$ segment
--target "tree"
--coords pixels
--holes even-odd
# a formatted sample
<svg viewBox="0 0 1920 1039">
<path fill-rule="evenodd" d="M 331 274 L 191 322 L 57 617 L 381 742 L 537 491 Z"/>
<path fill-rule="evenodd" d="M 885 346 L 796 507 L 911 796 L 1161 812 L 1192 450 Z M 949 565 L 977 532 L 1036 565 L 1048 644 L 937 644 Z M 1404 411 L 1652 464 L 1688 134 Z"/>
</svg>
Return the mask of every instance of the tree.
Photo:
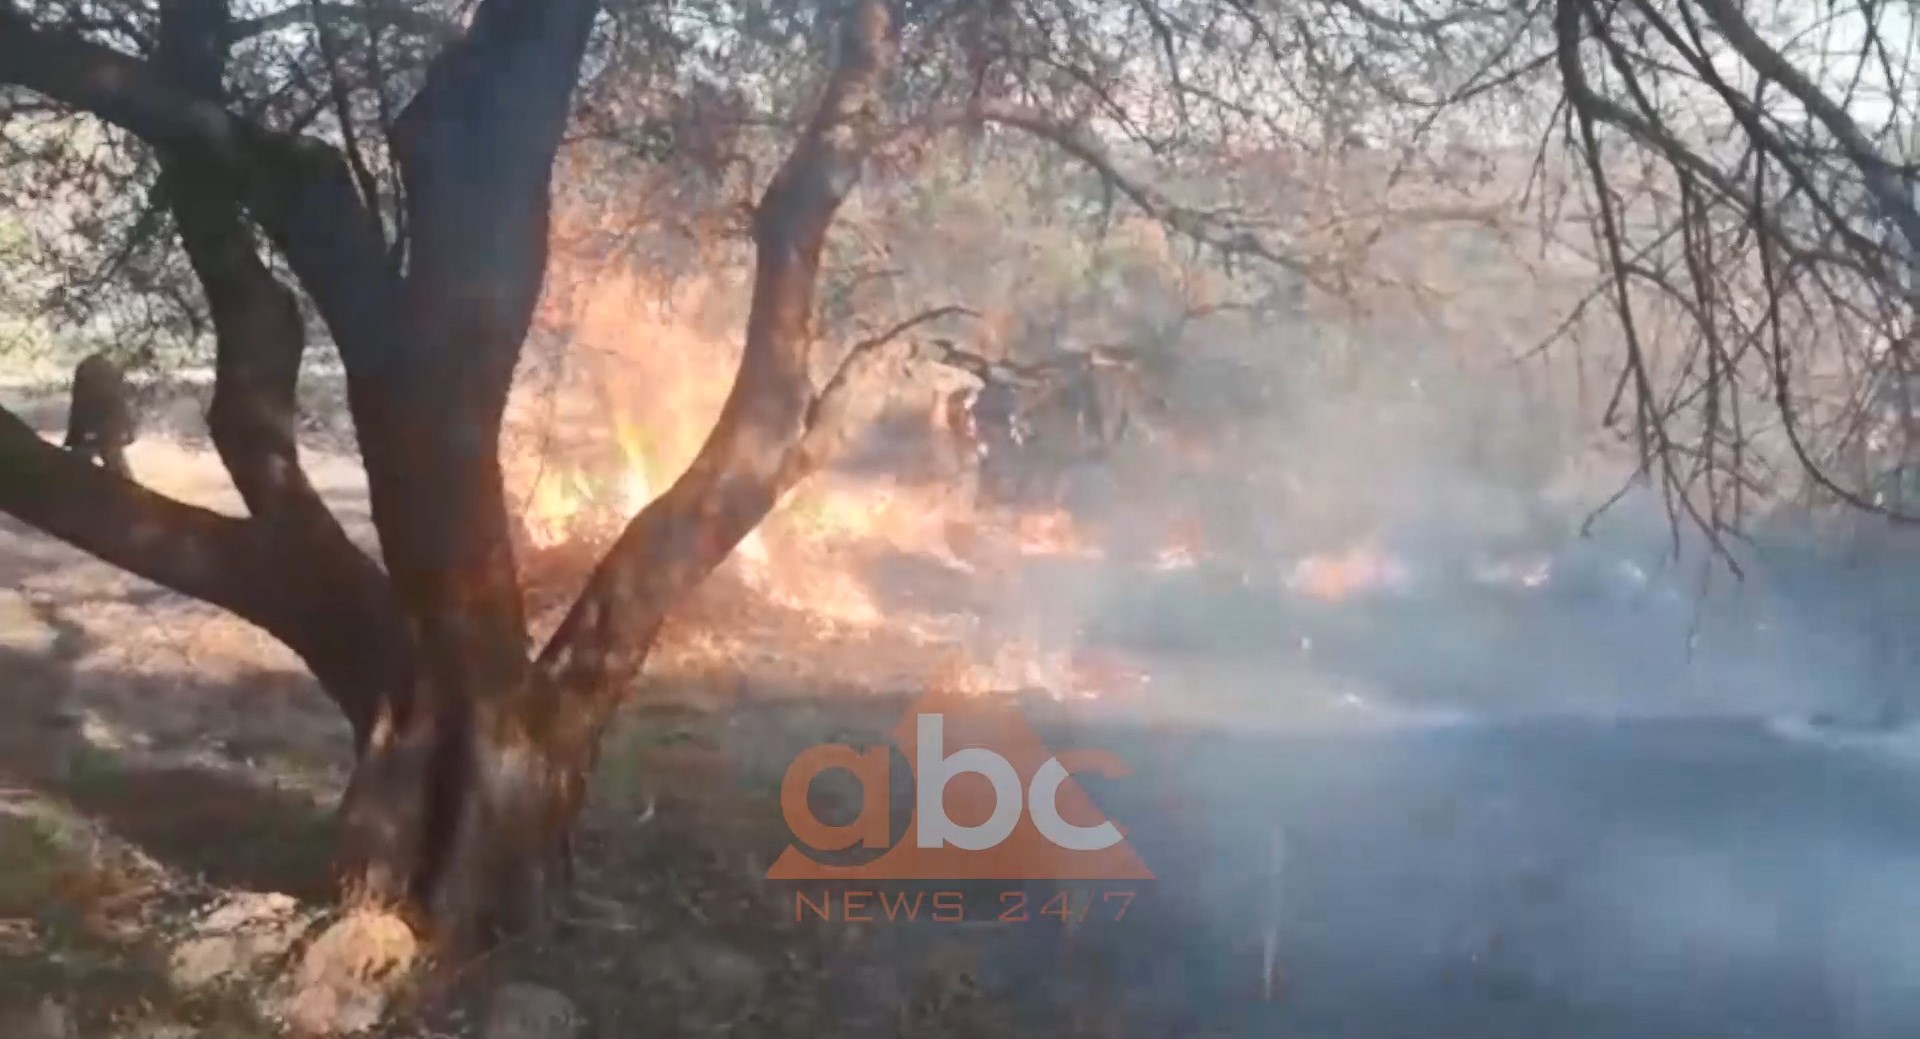
<svg viewBox="0 0 1920 1039">
<path fill-rule="evenodd" d="M 602 9 L 597 0 L 480 0 L 461 14 L 430 0 L 311 1 L 241 18 L 227 0 L 0 4 L 0 80 L 50 148 L 26 161 L 26 179 L 66 176 L 73 127 L 88 126 L 108 144 L 93 210 L 119 254 L 156 250 L 155 271 L 176 240 L 210 320 L 217 372 L 208 428 L 248 512 L 235 519 L 172 500 L 54 447 L 14 416 L 0 412 L 0 509 L 125 570 L 236 613 L 295 649 L 352 724 L 359 759 L 341 808 L 340 874 L 347 902 L 397 909 L 418 929 L 457 949 L 535 919 L 564 874 L 566 842 L 603 729 L 643 664 L 665 614 L 837 445 L 861 371 L 907 330 L 955 311 L 938 306 L 857 343 L 821 388 L 813 383 L 815 296 L 835 215 L 870 165 L 907 163 L 920 144 L 947 130 L 1002 128 L 1059 148 L 1116 194 L 1210 250 L 1258 257 L 1312 275 L 1247 209 L 1185 206 L 1126 167 L 1102 136 L 1110 130 L 1147 157 L 1172 162 L 1186 135 L 1255 119 L 1246 65 L 1189 63 L 1223 49 L 1284 60 L 1263 10 L 1187 3 L 1067 2 L 1040 5 L 852 2 L 844 5 L 640 4 Z M 818 84 L 805 118 L 777 120 L 789 143 L 749 211 L 755 266 L 742 364 L 715 427 L 684 475 L 626 524 L 547 643 L 531 653 L 497 451 L 505 402 L 546 271 L 555 161 L 571 123 L 608 146 L 652 154 L 668 120 L 626 113 L 660 107 L 657 83 L 725 87 L 744 126 L 781 76 Z M 350 542 L 300 468 L 294 394 L 307 344 L 306 306 L 340 355 L 381 547 L 377 562 Z M 756 80 L 742 72 L 754 47 L 781 49 L 788 59 Z M 833 56 L 824 69 L 791 60 L 795 38 Z"/>
<path fill-rule="evenodd" d="M 1562 331 L 1589 309 L 1609 316 L 1614 376 L 1604 418 L 1631 444 L 1637 473 L 1659 485 L 1675 514 L 1713 533 L 1738 525 L 1744 513 L 1809 481 L 1826 500 L 1909 519 L 1913 510 L 1875 492 L 1863 455 L 1893 441 L 1896 468 L 1911 467 L 1915 430 L 1908 401 L 1915 311 L 1910 271 L 1920 242 L 1920 211 L 1916 211 L 1911 18 L 1898 4 L 1799 5 L 1725 0 L 1555 0 L 1510 4 L 1338 1 L 1312 24 L 1319 52 L 1353 64 L 1378 107 L 1423 136 L 1475 124 L 1482 146 L 1534 142 L 1529 194 L 1542 210 L 1544 236 L 1578 250 L 1601 278 Z M 1583 220 L 1559 220 L 1570 195 Z"/>
<path fill-rule="evenodd" d="M 1026 141 L 1083 176 L 1098 209 L 1124 204 L 1216 259 L 1267 264 L 1326 295 L 1366 277 L 1366 250 L 1396 223 L 1484 219 L 1446 201 L 1349 220 L 1311 211 L 1327 197 L 1308 168 L 1350 175 L 1369 192 L 1472 181 L 1471 151 L 1513 148 L 1529 133 L 1569 146 L 1567 167 L 1540 160 L 1537 181 L 1589 192 L 1596 264 L 1625 346 L 1618 387 L 1641 458 L 1689 508 L 1704 485 L 1711 528 L 1723 487 L 1748 487 L 1755 457 L 1734 401 L 1758 394 L 1793 427 L 1807 341 L 1843 334 L 1820 354 L 1904 358 L 1912 310 L 1901 252 L 1864 230 L 1868 200 L 1910 250 L 1920 236 L 1893 139 L 1911 115 L 1879 5 L 1864 11 L 1858 69 L 1880 68 L 1893 112 L 1870 128 L 1854 115 L 1853 86 L 1832 87 L 1725 0 L 1373 6 L 1362 0 L 1132 0 L 767 2 L 763 0 L 306 0 L 267 10 L 222 0 L 0 0 L 0 109 L 15 126 L 1 187 L 17 201 L 58 196 L 75 225 L 64 239 L 113 275 L 113 294 L 82 286 L 64 254 L 38 267 L 63 308 L 136 297 L 211 331 L 217 379 L 208 428 L 248 512 L 231 518 L 174 501 L 67 453 L 0 411 L 0 510 L 131 572 L 236 613 L 294 648 L 354 727 L 359 760 L 342 808 L 341 876 L 347 901 L 400 909 L 418 929 L 456 947 L 535 918 L 564 873 L 566 842 L 603 729 L 644 663 L 663 618 L 846 434 L 848 405 L 892 342 L 958 309 L 940 304 L 861 336 L 823 381 L 816 306 L 842 208 L 864 176 L 926 177 L 935 140 Z M 741 365 L 717 422 L 686 472 L 624 526 L 547 643 L 531 651 L 497 451 L 506 399 L 546 274 L 557 156 L 588 172 L 574 188 L 616 209 L 623 167 L 672 159 L 725 175 L 685 179 L 681 196 L 743 217 L 755 264 Z M 377 562 L 354 546 L 301 471 L 294 400 L 312 313 L 341 360 L 381 548 Z M 1677 357 L 1656 365 L 1646 314 L 1673 310 L 1691 331 Z M 1721 71 L 1731 59 L 1753 74 L 1738 85 Z"/>
</svg>

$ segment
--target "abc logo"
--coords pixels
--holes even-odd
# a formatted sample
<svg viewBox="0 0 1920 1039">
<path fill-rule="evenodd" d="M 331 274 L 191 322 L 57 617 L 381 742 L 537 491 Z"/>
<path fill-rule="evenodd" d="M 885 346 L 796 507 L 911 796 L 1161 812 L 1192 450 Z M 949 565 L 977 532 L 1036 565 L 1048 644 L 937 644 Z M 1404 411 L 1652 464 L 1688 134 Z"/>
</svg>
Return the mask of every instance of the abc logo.
<svg viewBox="0 0 1920 1039">
<path fill-rule="evenodd" d="M 914 783 L 911 815 L 898 841 L 894 831 L 890 748 L 883 745 L 858 750 L 845 744 L 816 745 L 798 755 L 784 775 L 780 798 L 785 819 L 798 844 L 818 852 L 842 852 L 856 847 L 884 853 L 855 865 L 821 863 L 797 847 L 787 848 L 768 875 L 776 879 L 1146 879 L 1152 876 L 1127 844 L 1121 828 L 1104 816 L 1072 777 L 1075 771 L 1119 779 L 1129 773 L 1122 762 L 1106 750 L 1079 750 L 1053 755 L 1012 707 L 968 701 L 960 704 L 924 702 L 895 728 L 894 741 L 909 764 Z M 821 821 L 808 801 L 815 779 L 836 770 L 851 774 L 861 792 L 859 814 L 844 825 Z M 963 822 L 950 810 L 957 799 Z"/>
</svg>

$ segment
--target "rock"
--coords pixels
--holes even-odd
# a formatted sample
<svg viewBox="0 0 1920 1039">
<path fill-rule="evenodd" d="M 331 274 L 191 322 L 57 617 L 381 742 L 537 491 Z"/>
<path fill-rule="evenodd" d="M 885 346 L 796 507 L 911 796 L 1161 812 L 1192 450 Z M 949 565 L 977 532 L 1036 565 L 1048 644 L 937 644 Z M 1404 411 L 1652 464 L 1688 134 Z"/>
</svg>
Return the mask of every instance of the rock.
<svg viewBox="0 0 1920 1039">
<path fill-rule="evenodd" d="M 78 1039 L 78 1028 L 67 1008 L 57 1000 L 49 997 L 43 999 L 38 1007 L 30 1011 L 23 1011 L 0 1019 L 0 1034 L 12 1039 Z"/>
<path fill-rule="evenodd" d="M 712 1015 L 721 1021 L 743 1012 L 759 1002 L 766 984 L 767 969 L 749 954 L 727 945 L 709 941 L 690 941 L 678 948 L 676 954 L 689 988 L 696 993 L 701 1004 L 712 1009 Z"/>
<path fill-rule="evenodd" d="M 247 958 L 241 947 L 243 939 L 224 936 L 191 940 L 176 948 L 169 959 L 169 977 L 176 988 L 189 991 L 203 988 L 244 972 Z"/>
<path fill-rule="evenodd" d="M 194 925 L 195 937 L 181 944 L 169 957 L 169 976 L 175 987 L 190 991 L 253 974 L 289 951 L 309 927 L 312 920 L 300 913 L 298 901 L 284 894 L 243 893 L 230 897 L 199 918 Z"/>
<path fill-rule="evenodd" d="M 194 1027 L 182 1024 L 158 1022 L 150 1022 L 134 1026 L 130 1031 L 121 1034 L 115 1039 L 197 1039 L 202 1033 Z"/>
<path fill-rule="evenodd" d="M 276 893 L 263 893 L 242 892 L 228 898 L 201 916 L 196 925 L 196 930 L 209 933 L 231 933 L 263 919 L 280 919 L 297 911 L 298 903 L 292 896 Z"/>
<path fill-rule="evenodd" d="M 377 1025 L 388 1009 L 392 996 L 422 952 L 418 940 L 404 921 L 390 913 L 361 909 L 335 922 L 308 948 L 291 979 L 278 1014 L 296 1036 L 344 1036 L 366 1031 Z"/>
<path fill-rule="evenodd" d="M 690 946 L 685 952 L 686 961 L 697 982 L 710 993 L 728 1000 L 750 1001 L 758 996 L 765 982 L 765 970 L 759 962 L 740 950 L 720 944 L 701 943 Z"/>
<path fill-rule="evenodd" d="M 51 654 L 57 646 L 59 633 L 42 619 L 28 599 L 17 591 L 0 591 L 0 648 L 16 650 L 29 655 L 40 656 Z"/>
<path fill-rule="evenodd" d="M 41 939 L 34 922 L 27 918 L 0 919 L 0 957 L 23 958 L 38 954 L 41 947 Z"/>
<path fill-rule="evenodd" d="M 580 1015 L 571 1000 L 554 989 L 526 983 L 510 983 L 500 987 L 491 998 L 480 1039 L 573 1039 L 580 1031 Z"/>
</svg>

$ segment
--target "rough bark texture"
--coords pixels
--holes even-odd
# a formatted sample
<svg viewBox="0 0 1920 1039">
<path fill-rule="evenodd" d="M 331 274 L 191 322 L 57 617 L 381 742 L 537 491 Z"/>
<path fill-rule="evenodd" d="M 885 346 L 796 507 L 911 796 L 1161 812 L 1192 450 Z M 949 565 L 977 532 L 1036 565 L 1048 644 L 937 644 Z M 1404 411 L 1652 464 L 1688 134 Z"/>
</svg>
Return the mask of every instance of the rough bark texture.
<svg viewBox="0 0 1920 1039">
<path fill-rule="evenodd" d="M 852 8 L 818 110 L 763 196 L 753 225 L 758 257 L 743 363 L 716 427 L 684 477 L 630 522 L 548 645 L 530 657 L 497 446 L 509 385 L 545 274 L 552 168 L 598 3 L 594 0 L 481 0 L 464 35 L 443 50 L 390 132 L 403 189 L 405 241 L 389 242 L 346 158 L 319 140 L 272 134 L 233 114 L 222 89 L 227 47 L 241 35 L 224 0 L 162 0 L 162 33 L 145 59 L 45 31 L 0 0 L 0 84 L 18 85 L 122 127 L 148 142 L 161 162 L 163 194 L 213 314 L 218 368 L 210 431 L 249 513 L 237 520 L 169 500 L 52 446 L 0 411 L 0 509 L 145 578 L 236 612 L 294 647 L 354 724 L 361 758 L 342 807 L 341 879 L 349 902 L 395 908 L 440 942 L 460 948 L 537 919 L 556 881 L 601 735 L 674 602 L 708 574 L 832 446 L 849 386 L 843 376 L 817 394 L 808 377 L 813 303 L 825 237 L 873 142 L 893 36 L 884 2 L 865 0 Z M 259 234 L 283 255 L 343 356 L 382 554 L 378 563 L 353 545 L 300 469 L 294 395 L 305 340 L 294 294 L 261 260 Z"/>
<path fill-rule="evenodd" d="M 175 220 L 185 252 L 207 296 L 216 342 L 216 385 L 208 417 L 210 434 L 275 568 L 296 581 L 301 592 L 287 596 L 286 609 L 296 615 L 302 654 L 350 719 L 359 745 L 366 743 L 376 704 L 404 679 L 409 654 L 380 569 L 352 543 L 307 479 L 298 459 L 296 388 L 306 338 L 294 294 L 267 270 L 237 198 L 237 184 L 231 171 L 196 148 L 160 147 L 161 192 Z M 229 15 L 224 0 L 175 0 L 165 5 L 153 66 L 167 82 L 204 103 L 224 104 L 222 83 Z"/>
</svg>

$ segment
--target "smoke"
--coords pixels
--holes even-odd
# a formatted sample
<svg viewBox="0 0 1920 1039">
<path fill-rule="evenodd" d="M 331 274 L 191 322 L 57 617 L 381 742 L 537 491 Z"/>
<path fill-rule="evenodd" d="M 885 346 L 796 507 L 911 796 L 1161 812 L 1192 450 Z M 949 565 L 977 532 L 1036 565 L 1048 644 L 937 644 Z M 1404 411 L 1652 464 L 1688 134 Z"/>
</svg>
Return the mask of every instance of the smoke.
<svg viewBox="0 0 1920 1039">
<path fill-rule="evenodd" d="M 1172 362 L 1170 432 L 1131 443 L 1073 502 L 1106 554 L 1098 561 L 1037 558 L 984 606 L 1000 630 L 1142 660 L 1152 679 L 1142 701 L 1111 703 L 1093 743 L 1116 748 L 1137 773 L 1098 794 L 1163 881 L 1134 931 L 1115 926 L 1086 941 L 1077 961 L 1119 993 L 1113 1013 L 1143 1031 L 1360 1036 L 1906 1036 L 1920 1026 L 1920 936 L 1897 878 L 1914 860 L 1911 739 L 1875 728 L 1910 685 L 1916 559 L 1897 534 L 1859 523 L 1841 531 L 1787 502 L 1765 503 L 1748 539 L 1714 543 L 1632 475 L 1630 455 L 1601 435 L 1591 355 L 1514 364 L 1510 345 L 1415 323 L 1341 322 L 1309 314 L 1193 328 Z M 1031 934 L 994 939 L 999 982 L 1052 1012 L 1080 1012 L 1056 965 L 1036 971 Z M 1183 521 L 1202 531 L 1193 565 L 1160 568 L 1152 551 Z"/>
<path fill-rule="evenodd" d="M 1920 934 L 1899 878 L 1920 853 L 1911 833 L 1913 775 L 1899 735 L 1846 735 L 1797 721 L 1824 714 L 1863 720 L 1912 674 L 1875 655 L 1865 634 L 1912 572 L 1883 554 L 1863 568 L 1816 530 L 1765 530 L 1723 559 L 1701 533 L 1674 525 L 1659 494 L 1636 487 L 1593 516 L 1631 476 L 1565 382 L 1523 385 L 1508 365 L 1459 365 L 1433 340 L 1346 341 L 1340 353 L 1274 347 L 1286 332 L 1246 328 L 1185 353 L 1178 395 L 1202 418 L 1242 402 L 1208 439 L 1205 465 L 1143 439 L 1075 504 L 1107 553 L 1100 561 L 1036 558 L 982 607 L 999 631 L 1142 659 L 1152 678 L 1143 702 L 1113 701 L 1077 739 L 1116 750 L 1135 772 L 1096 795 L 1159 877 L 1131 921 L 1077 937 L 1066 953 L 1028 928 L 982 938 L 983 981 L 1034 1016 L 1109 1013 L 1138 1034 L 1587 1037 L 1698 1035 L 1898 1037 L 1920 1028 Z M 1182 516 L 1205 530 L 1194 565 L 1159 569 L 1148 550 Z M 1298 580 L 1307 559 L 1348 568 L 1349 584 Z"/>
<path fill-rule="evenodd" d="M 1132 345 L 1142 357 L 1130 398 L 1132 431 L 1111 456 L 1071 473 L 1061 516 L 978 513 L 939 429 L 938 401 L 966 378 L 923 364 L 886 389 L 889 404 L 847 458 L 809 483 L 769 522 L 756 571 L 772 598 L 798 609 L 812 593 L 824 614 L 951 629 L 964 616 L 969 653 L 988 662 L 1014 646 L 1053 665 L 1027 668 L 1020 681 L 1076 685 L 1075 659 L 1115 659 L 1155 677 L 1154 710 L 1284 723 L 1530 714 L 1874 716 L 1899 680 L 1880 633 L 1914 599 L 1892 575 L 1910 573 L 1890 539 L 1863 549 L 1778 507 L 1752 540 L 1710 543 L 1652 489 L 1632 485 L 1628 453 L 1600 430 L 1613 356 L 1578 341 L 1536 352 L 1568 288 L 1548 279 L 1522 298 L 1484 249 L 1476 277 L 1457 279 L 1440 315 L 1383 294 L 1363 313 L 1283 284 L 1247 308 L 1195 309 L 1193 284 L 1214 276 L 1135 224 L 1079 264 L 1093 281 L 1020 282 L 1004 254 L 1031 246 L 1006 216 L 997 224 L 969 221 L 962 248 L 941 249 L 941 221 L 898 228 L 900 254 L 920 267 L 888 299 L 926 299 L 951 290 L 996 320 L 951 330 L 981 353 L 1027 360 L 1096 342 Z M 613 468 L 639 454 L 644 487 L 664 489 L 696 450 L 733 376 L 747 295 L 743 269 L 675 279 L 630 262 L 572 263 L 562 254 L 518 393 L 510 462 L 524 487 L 571 463 L 615 483 Z M 826 331 L 852 336 L 861 306 L 830 289 Z M 998 555 L 972 561 L 960 535 L 982 529 L 999 535 Z M 1460 250 L 1446 236 L 1407 244 L 1393 257 Z M 607 427 L 639 430 L 612 453 Z"/>
<path fill-rule="evenodd" d="M 853 685 L 899 690 L 927 680 L 938 654 L 960 647 L 984 688 L 1088 695 L 1093 702 L 1076 737 L 1117 750 L 1135 774 L 1095 791 L 1162 880 L 1133 922 L 1086 937 L 1116 1015 L 1151 1031 L 1388 1036 L 1909 1036 L 1920 1027 L 1920 941 L 1898 876 L 1915 856 L 1903 737 L 1809 723 L 1818 716 L 1873 722 L 1913 674 L 1881 634 L 1912 632 L 1912 580 L 1898 540 L 1839 534 L 1778 502 L 1750 540 L 1714 545 L 1631 477 L 1631 457 L 1600 430 L 1618 360 L 1595 338 L 1534 352 L 1588 283 L 1570 275 L 1525 283 L 1483 250 L 1453 277 L 1437 309 L 1382 295 L 1362 314 L 1291 287 L 1244 309 L 1195 305 L 1228 289 L 1140 226 L 1089 252 L 1056 228 L 1034 234 L 988 180 L 898 224 L 855 212 L 901 271 L 824 294 L 822 340 L 853 342 L 858 323 L 957 299 L 990 316 L 952 334 L 983 355 L 1024 360 L 1087 343 L 1127 343 L 1146 355 L 1133 432 L 1112 457 L 1073 472 L 1061 510 L 976 508 L 935 415 L 954 373 L 921 367 L 888 388 L 888 407 L 833 469 L 810 480 L 768 521 L 760 555 L 734 559 L 717 583 L 758 597 L 690 617 L 723 667 L 791 685 L 815 669 Z M 558 357 L 578 365 L 575 440 L 605 444 L 609 407 L 650 433 L 649 486 L 665 487 L 690 455 L 732 377 L 746 296 L 741 270 L 719 270 L 692 287 L 637 269 L 577 278 L 553 328 Z M 1066 985 L 1050 939 L 1030 928 L 989 935 L 983 982 L 1075 1014 L 1088 990 Z M 1459 242 L 1426 239 L 1385 257 L 1447 270 Z"/>
<path fill-rule="evenodd" d="M 1068 682 L 1073 659 L 1100 656 L 1155 675 L 1155 710 L 1262 716 L 1259 720 L 1505 716 L 1513 713 L 1875 716 L 1901 681 L 1896 631 L 1916 597 L 1905 590 L 1913 568 L 1899 540 L 1832 531 L 1783 502 L 1754 502 L 1751 539 L 1710 543 L 1654 489 L 1631 486 L 1631 453 L 1601 428 L 1622 358 L 1603 320 L 1564 321 L 1593 285 L 1586 264 L 1529 258 L 1538 242 L 1476 225 L 1388 231 L 1364 258 L 1377 280 L 1358 301 L 1325 298 L 1280 271 L 1226 273 L 1147 219 L 1118 219 L 1091 234 L 1010 162 L 974 156 L 974 178 L 890 182 L 848 207 L 820 297 L 820 363 L 830 370 L 840 346 L 925 306 L 958 301 L 985 316 L 932 330 L 986 356 L 1028 361 L 1097 343 L 1130 346 L 1142 357 L 1131 435 L 1112 456 L 1072 474 L 1062 516 L 982 514 L 941 442 L 937 403 L 965 378 L 924 364 L 886 388 L 887 406 L 848 458 L 802 487 L 769 523 L 757 565 L 778 599 L 798 609 L 814 586 L 848 601 L 825 612 L 967 631 L 967 650 L 986 661 L 1016 643 L 1056 662 L 1033 677 Z M 518 388 L 510 461 L 523 498 L 555 457 L 606 482 L 638 452 L 652 490 L 667 487 L 699 445 L 733 377 L 749 288 L 744 254 L 714 245 L 697 276 L 649 264 L 650 249 L 574 255 L 561 234 L 541 327 Z M 590 204 L 560 218 L 590 230 L 605 214 Z M 617 446 L 603 432 L 618 425 L 644 434 Z"/>
<path fill-rule="evenodd" d="M 1869 722 L 1907 678 L 1885 632 L 1910 615 L 1915 556 L 1894 536 L 1873 542 L 1789 519 L 1800 514 L 1790 502 L 1757 502 L 1747 536 L 1711 539 L 1667 498 L 1633 476 L 1630 451 L 1601 430 L 1609 357 L 1573 346 L 1533 356 L 1518 348 L 1555 315 L 1543 309 L 1495 336 L 1486 322 L 1452 329 L 1405 314 L 1360 318 L 1310 306 L 1191 322 L 1165 351 L 1164 412 L 1144 415 L 1116 457 L 1075 475 L 1068 500 L 1103 552 L 1100 561 L 1034 559 L 988 603 L 996 631 L 1149 659 L 1162 712 L 1230 713 L 1240 722 L 1506 717 L 1515 714 L 1840 717 Z M 1156 566 L 1181 530 L 1196 532 L 1200 551 L 1191 567 Z M 1476 313 L 1496 305 L 1464 289 L 1455 304 Z M 1544 307 L 1547 290 L 1507 309 Z"/>
</svg>

